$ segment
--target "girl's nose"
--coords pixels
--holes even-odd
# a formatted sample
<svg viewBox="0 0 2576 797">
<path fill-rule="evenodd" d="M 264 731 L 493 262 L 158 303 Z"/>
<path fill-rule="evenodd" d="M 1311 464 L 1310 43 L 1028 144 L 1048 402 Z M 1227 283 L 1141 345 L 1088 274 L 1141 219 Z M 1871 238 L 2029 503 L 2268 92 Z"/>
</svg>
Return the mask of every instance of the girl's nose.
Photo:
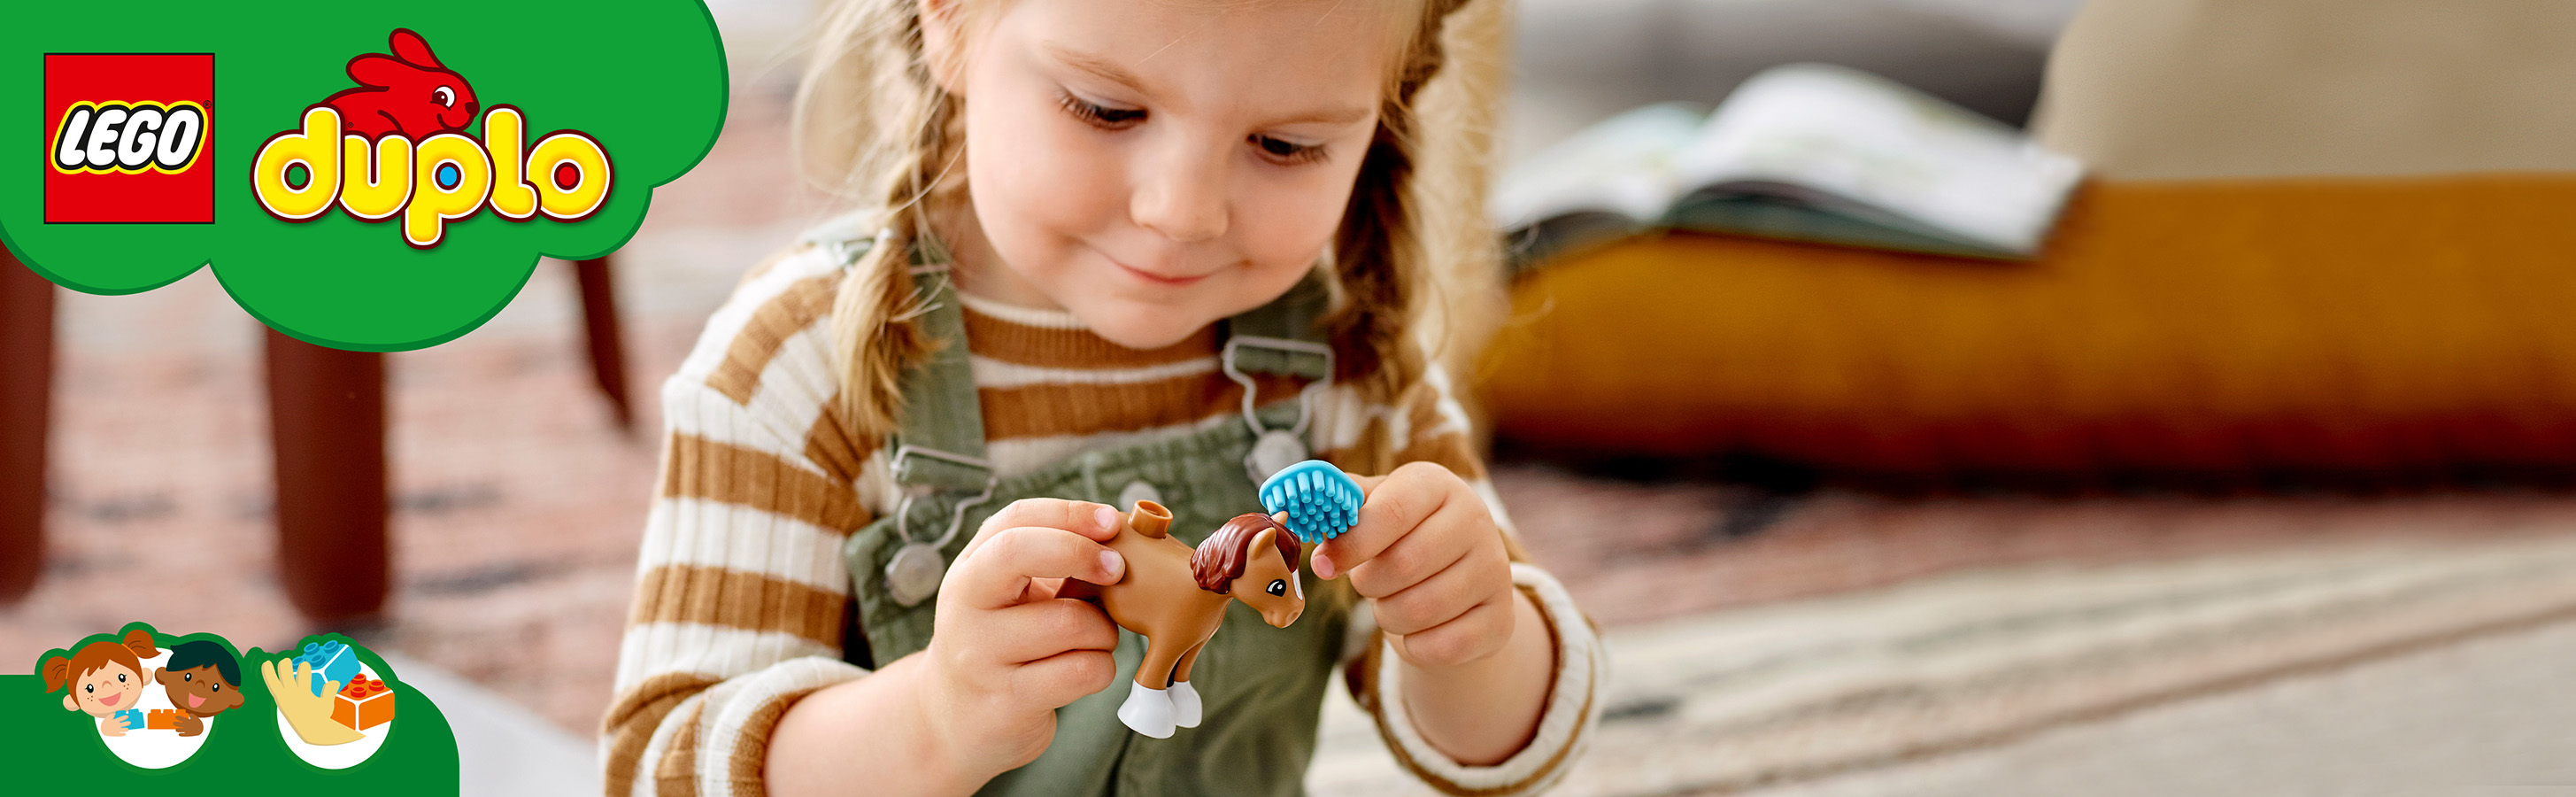
<svg viewBox="0 0 2576 797">
<path fill-rule="evenodd" d="M 1201 151 L 1198 146 L 1175 147 L 1166 156 L 1154 159 L 1131 197 L 1131 217 L 1139 225 L 1182 244 L 1214 239 L 1226 232 L 1229 219 L 1224 187 L 1224 158 Z"/>
</svg>

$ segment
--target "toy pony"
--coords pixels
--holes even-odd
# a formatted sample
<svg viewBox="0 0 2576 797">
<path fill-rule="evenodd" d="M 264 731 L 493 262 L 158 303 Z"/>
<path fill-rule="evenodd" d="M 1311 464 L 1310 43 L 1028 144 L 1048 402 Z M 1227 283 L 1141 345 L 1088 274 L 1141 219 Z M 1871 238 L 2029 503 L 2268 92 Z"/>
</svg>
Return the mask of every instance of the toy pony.
<svg viewBox="0 0 2576 797">
<path fill-rule="evenodd" d="M 1155 738 L 1169 738 L 1180 727 L 1197 727 L 1202 719 L 1200 697 L 1189 683 L 1190 673 L 1205 643 L 1219 628 L 1229 601 L 1240 600 L 1260 612 L 1268 625 L 1285 628 L 1297 619 L 1305 605 L 1296 563 L 1300 548 L 1278 519 L 1257 513 L 1236 516 L 1194 549 L 1167 535 L 1172 516 L 1167 508 L 1151 501 L 1137 501 L 1125 527 L 1107 546 L 1125 558 L 1126 573 L 1118 583 L 1087 588 L 1115 623 L 1147 638 L 1147 651 L 1117 716 L 1133 730 Z"/>
<path fill-rule="evenodd" d="M 345 71 L 360 87 L 339 91 L 317 104 L 334 108 L 342 119 L 345 134 L 362 136 L 371 141 L 389 134 L 399 134 L 416 143 L 436 134 L 460 132 L 476 117 L 479 106 L 473 91 L 461 75 L 443 66 L 420 35 L 409 29 L 395 29 L 389 38 L 391 54 L 363 54 L 350 59 Z"/>
</svg>

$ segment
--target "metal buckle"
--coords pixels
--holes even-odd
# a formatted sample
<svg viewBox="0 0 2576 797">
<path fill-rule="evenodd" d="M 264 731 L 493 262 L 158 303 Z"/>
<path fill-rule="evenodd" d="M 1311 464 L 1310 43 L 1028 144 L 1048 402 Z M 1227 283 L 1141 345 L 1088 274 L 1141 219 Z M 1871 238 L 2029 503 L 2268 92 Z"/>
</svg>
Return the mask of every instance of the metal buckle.
<svg viewBox="0 0 2576 797">
<path fill-rule="evenodd" d="M 898 446 L 889 463 L 889 472 L 900 473 L 905 458 L 915 456 L 947 462 L 981 470 L 986 474 L 985 486 L 981 493 L 962 501 L 953 509 L 948 528 L 937 540 L 929 544 L 935 547 L 944 547 L 959 533 L 965 512 L 990 500 L 999 482 L 989 460 L 904 444 Z M 909 508 L 919 493 L 907 487 L 905 496 L 899 501 L 896 511 L 898 537 L 908 542 L 915 541 L 908 528 Z"/>
<path fill-rule="evenodd" d="M 1239 349 L 1246 346 L 1321 356 L 1325 361 L 1324 375 L 1301 391 L 1298 420 L 1289 430 L 1290 434 L 1303 435 L 1311 417 L 1311 398 L 1330 386 L 1335 363 L 1332 349 L 1326 345 L 1298 340 L 1258 336 L 1238 335 L 1229 337 L 1222 351 L 1220 368 L 1226 376 L 1245 387 L 1241 408 L 1246 421 L 1257 434 L 1268 431 L 1256 415 L 1258 387 L 1253 379 L 1238 368 L 1236 361 Z"/>
<path fill-rule="evenodd" d="M 1257 442 L 1245 459 L 1247 474 L 1256 485 L 1272 473 L 1310 455 L 1310 448 L 1302 441 L 1312 417 L 1312 407 L 1317 398 L 1331 383 L 1335 365 L 1332 350 L 1326 345 L 1297 340 L 1248 335 L 1230 337 L 1221 353 L 1221 368 L 1225 375 L 1244 387 L 1241 411 Z M 1299 392 L 1297 421 L 1287 430 L 1267 429 L 1257 414 L 1258 388 L 1254 380 L 1240 369 L 1236 362 L 1239 349 L 1245 346 L 1321 356 L 1325 362 L 1324 375 Z"/>
</svg>

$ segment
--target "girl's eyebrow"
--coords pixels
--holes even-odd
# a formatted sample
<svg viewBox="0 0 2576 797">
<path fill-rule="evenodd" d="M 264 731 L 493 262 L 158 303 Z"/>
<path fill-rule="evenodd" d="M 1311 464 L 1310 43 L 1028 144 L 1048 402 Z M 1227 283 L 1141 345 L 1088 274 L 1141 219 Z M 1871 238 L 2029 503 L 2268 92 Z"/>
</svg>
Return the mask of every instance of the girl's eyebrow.
<svg viewBox="0 0 2576 797">
<path fill-rule="evenodd" d="M 1050 44 L 1040 48 L 1052 59 L 1141 93 L 1152 94 L 1140 79 L 1119 65 L 1102 57 L 1073 51 Z"/>
</svg>

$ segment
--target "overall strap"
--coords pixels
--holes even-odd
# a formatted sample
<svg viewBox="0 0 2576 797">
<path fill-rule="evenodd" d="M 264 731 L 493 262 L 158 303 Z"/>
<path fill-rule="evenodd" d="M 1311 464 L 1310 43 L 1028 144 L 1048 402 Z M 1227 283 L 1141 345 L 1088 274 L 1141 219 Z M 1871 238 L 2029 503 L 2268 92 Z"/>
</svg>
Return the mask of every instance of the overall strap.
<svg viewBox="0 0 2576 797">
<path fill-rule="evenodd" d="M 990 489 L 994 475 L 986 457 L 985 432 L 966 342 L 962 306 L 956 294 L 949 256 L 936 240 L 923 235 L 914 245 L 912 270 L 920 297 L 918 325 L 935 347 L 926 360 L 904 373 L 901 384 L 904 405 L 899 408 L 900 430 L 890 442 L 890 475 L 904 487 L 973 492 Z"/>
<path fill-rule="evenodd" d="M 948 257 L 936 241 L 925 236 L 916 241 L 914 273 L 922 294 L 921 330 L 937 347 L 927 360 L 903 374 L 899 433 L 889 444 L 892 477 L 905 488 L 973 492 L 991 489 L 994 476 L 986 456 L 985 431 L 965 337 L 962 306 L 956 295 Z M 1326 381 L 1332 376 L 1332 352 L 1316 326 L 1329 306 L 1330 294 L 1323 273 L 1317 270 L 1273 302 L 1226 320 L 1225 368 Z M 1254 398 L 1248 390 L 1245 399 L 1248 412 Z"/>
<path fill-rule="evenodd" d="M 1227 320 L 1226 353 L 1229 366 L 1245 371 L 1327 380 L 1333 377 L 1331 351 L 1328 340 L 1317 326 L 1330 307 L 1329 276 L 1320 268 L 1310 272 L 1279 299 Z"/>
</svg>

